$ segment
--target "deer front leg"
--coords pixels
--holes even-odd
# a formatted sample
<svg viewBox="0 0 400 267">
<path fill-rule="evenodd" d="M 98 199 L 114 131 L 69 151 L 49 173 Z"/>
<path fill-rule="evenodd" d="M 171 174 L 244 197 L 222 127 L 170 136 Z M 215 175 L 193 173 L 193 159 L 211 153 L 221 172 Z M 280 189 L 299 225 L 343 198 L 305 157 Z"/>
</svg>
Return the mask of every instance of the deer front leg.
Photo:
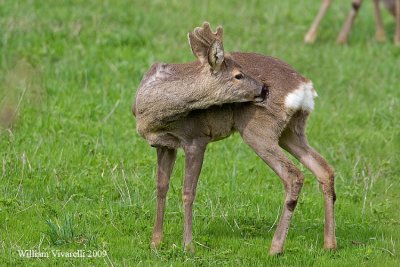
<svg viewBox="0 0 400 267">
<path fill-rule="evenodd" d="M 375 36 L 377 40 L 382 42 L 385 41 L 386 38 L 382 20 L 381 13 L 380 5 L 379 4 L 380 0 L 373 0 L 375 17 L 375 24 L 376 32 Z"/>
<path fill-rule="evenodd" d="M 396 22 L 396 30 L 394 38 L 394 41 L 396 45 L 400 45 L 400 0 L 396 0 L 396 12 L 395 16 Z"/>
<path fill-rule="evenodd" d="M 356 17 L 360 8 L 361 8 L 362 0 L 353 0 L 352 2 L 352 6 L 351 10 L 343 27 L 337 38 L 337 43 L 342 44 L 347 43 L 349 33 Z"/>
<path fill-rule="evenodd" d="M 185 175 L 182 195 L 184 204 L 184 230 L 183 243 L 185 251 L 194 252 L 194 246 L 192 242 L 192 207 L 195 197 L 197 184 L 198 180 L 201 170 L 205 152 L 206 144 L 202 142 L 195 142 L 184 146 L 185 160 Z"/>
<path fill-rule="evenodd" d="M 331 3 L 331 0 L 323 0 L 318 13 L 314 21 L 306 35 L 305 34 L 304 41 L 306 43 L 313 43 L 315 40 L 317 35 L 317 31 L 319 26 L 329 7 Z"/>
<path fill-rule="evenodd" d="M 157 149 L 157 158 L 158 162 L 157 173 L 157 206 L 156 217 L 153 232 L 151 246 L 155 247 L 159 246 L 162 240 L 163 236 L 163 225 L 165 208 L 166 200 L 166 196 L 168 191 L 170 178 L 172 172 L 176 157 L 176 150 L 162 147 Z"/>
</svg>

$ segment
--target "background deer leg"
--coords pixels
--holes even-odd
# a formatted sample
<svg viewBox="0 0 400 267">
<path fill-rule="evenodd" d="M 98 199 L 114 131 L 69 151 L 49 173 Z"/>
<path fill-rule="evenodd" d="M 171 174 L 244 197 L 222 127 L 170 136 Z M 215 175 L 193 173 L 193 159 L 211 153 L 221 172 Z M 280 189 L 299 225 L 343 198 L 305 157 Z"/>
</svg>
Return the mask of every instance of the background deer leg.
<svg viewBox="0 0 400 267">
<path fill-rule="evenodd" d="M 184 250 L 192 252 L 194 251 L 194 246 L 192 242 L 192 205 L 194 201 L 195 197 L 198 178 L 200 174 L 204 157 L 206 147 L 206 143 L 197 142 L 193 142 L 192 144 L 184 146 L 185 160 L 185 175 L 183 189 L 184 215 L 184 236 L 183 238 Z"/>
<path fill-rule="evenodd" d="M 317 32 L 318 28 L 330 5 L 332 0 L 323 0 L 318 13 L 315 19 L 308 32 L 305 36 L 304 41 L 306 43 L 312 43 L 315 41 L 317 34 Z"/>
<path fill-rule="evenodd" d="M 283 252 L 284 243 L 287 235 L 293 213 L 303 184 L 304 176 L 301 172 L 286 156 L 276 142 L 272 139 L 268 138 L 261 133 L 258 136 L 256 131 L 252 132 L 246 132 L 242 136 L 245 141 L 274 171 L 282 180 L 283 182 L 286 194 L 282 213 L 279 224 L 274 235 L 270 251 L 271 255 L 279 254 Z M 261 131 L 265 131 L 262 128 Z"/>
<path fill-rule="evenodd" d="M 161 243 L 163 236 L 163 225 L 165 208 L 166 200 L 166 196 L 169 188 L 169 184 L 170 178 L 172 172 L 176 157 L 176 150 L 163 147 L 159 147 L 157 150 L 157 158 L 158 162 L 157 173 L 157 206 L 156 217 L 153 232 L 151 245 L 155 247 Z"/>
<path fill-rule="evenodd" d="M 334 203 L 336 198 L 334 186 L 334 173 L 332 169 L 323 157 L 312 148 L 309 146 L 304 132 L 307 115 L 302 115 L 293 118 L 289 125 L 285 130 L 280 140 L 280 145 L 294 156 L 306 167 L 313 173 L 319 182 L 322 188 L 324 196 L 325 214 L 324 248 L 328 249 L 335 249 L 336 246 L 334 211 Z"/>
<path fill-rule="evenodd" d="M 400 0 L 396 0 L 396 12 L 395 16 L 396 20 L 396 30 L 395 34 L 394 41 L 396 45 L 400 45 Z"/>
<path fill-rule="evenodd" d="M 385 33 L 382 20 L 381 13 L 380 5 L 379 4 L 380 0 L 373 0 L 375 17 L 375 22 L 376 32 L 375 36 L 378 41 L 385 41 L 386 39 Z"/>
<path fill-rule="evenodd" d="M 338 36 L 337 41 L 340 45 L 341 44 L 347 43 L 349 33 L 360 8 L 361 8 L 362 0 L 353 0 L 352 3 L 352 7 L 350 12 L 344 25 L 341 31 Z"/>
</svg>

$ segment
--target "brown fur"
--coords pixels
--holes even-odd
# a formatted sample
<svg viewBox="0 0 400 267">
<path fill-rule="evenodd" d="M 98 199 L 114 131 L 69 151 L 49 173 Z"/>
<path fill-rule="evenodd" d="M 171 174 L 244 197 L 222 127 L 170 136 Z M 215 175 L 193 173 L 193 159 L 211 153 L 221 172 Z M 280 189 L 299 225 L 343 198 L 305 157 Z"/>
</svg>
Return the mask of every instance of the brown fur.
<svg viewBox="0 0 400 267">
<path fill-rule="evenodd" d="M 251 77 L 243 71 L 242 67 L 223 51 L 222 34 L 222 28 L 218 28 L 217 33 L 209 31 L 209 35 L 197 42 L 196 35 L 189 33 L 193 51 L 199 60 L 194 62 L 179 64 L 168 64 L 156 63 L 151 67 L 142 80 L 137 91 L 135 102 L 132 109 L 137 121 L 137 132 L 153 146 L 174 146 L 169 137 L 164 137 L 173 123 L 183 118 L 192 110 L 205 109 L 213 105 L 259 100 L 262 101 L 265 95 L 265 86 L 258 80 Z"/>
<path fill-rule="evenodd" d="M 184 230 L 184 237 L 183 242 L 186 250 L 193 250 L 192 233 L 192 205 L 195 197 L 197 184 L 207 144 L 227 137 L 234 131 L 238 131 L 244 140 L 277 174 L 281 178 L 285 188 L 286 196 L 281 219 L 273 239 L 270 254 L 282 253 L 289 226 L 305 176 L 301 172 L 286 156 L 282 150 L 281 146 L 290 152 L 315 174 L 322 186 L 325 198 L 325 247 L 331 249 L 336 248 L 333 205 L 334 183 L 333 171 L 325 160 L 313 149 L 309 146 L 305 134 L 306 121 L 310 111 L 301 109 L 290 109 L 285 103 L 286 96 L 293 92 L 303 84 L 309 81 L 287 64 L 278 59 L 253 53 L 247 53 L 233 52 L 230 56 L 253 78 L 267 85 L 269 90 L 269 97 L 263 103 L 243 103 L 225 104 L 221 106 L 213 106 L 203 110 L 193 110 L 183 117 L 169 124 L 162 132 L 160 138 L 164 142 L 162 146 L 157 146 L 158 163 L 157 188 L 158 192 L 157 203 L 157 213 L 153 232 L 152 245 L 157 246 L 162 241 L 162 227 L 164 218 L 165 198 L 172 169 L 175 160 L 177 148 L 182 147 L 185 154 L 185 177 L 182 195 L 185 207 Z M 209 24 L 205 23 L 201 32 L 207 31 Z M 196 39 L 192 39 L 191 44 L 196 43 Z"/>
<path fill-rule="evenodd" d="M 373 0 L 375 18 L 376 32 L 375 36 L 378 41 L 384 41 L 386 38 L 382 20 L 381 15 L 380 7 L 380 3 L 383 2 L 385 8 L 389 11 L 391 15 L 395 17 L 396 31 L 394 37 L 394 41 L 396 45 L 400 45 L 400 0 Z M 337 42 L 342 44 L 347 43 L 349 34 L 355 19 L 360 8 L 362 4 L 362 0 L 352 0 L 352 7 L 345 23 L 339 35 L 338 34 Z M 305 43 L 313 43 L 317 36 L 317 32 L 319 25 L 330 5 L 333 0 L 322 0 L 322 3 L 319 12 L 304 39 Z"/>
</svg>

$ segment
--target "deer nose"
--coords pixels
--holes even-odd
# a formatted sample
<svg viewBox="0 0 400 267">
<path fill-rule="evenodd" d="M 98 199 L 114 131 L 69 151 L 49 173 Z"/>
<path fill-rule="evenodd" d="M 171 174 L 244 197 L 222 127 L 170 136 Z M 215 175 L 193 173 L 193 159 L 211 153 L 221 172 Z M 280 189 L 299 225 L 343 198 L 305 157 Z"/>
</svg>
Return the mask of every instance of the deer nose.
<svg viewBox="0 0 400 267">
<path fill-rule="evenodd" d="M 261 89 L 260 95 L 259 95 L 255 98 L 255 102 L 261 102 L 265 100 L 269 93 L 268 87 L 264 84 L 263 85 Z"/>
</svg>

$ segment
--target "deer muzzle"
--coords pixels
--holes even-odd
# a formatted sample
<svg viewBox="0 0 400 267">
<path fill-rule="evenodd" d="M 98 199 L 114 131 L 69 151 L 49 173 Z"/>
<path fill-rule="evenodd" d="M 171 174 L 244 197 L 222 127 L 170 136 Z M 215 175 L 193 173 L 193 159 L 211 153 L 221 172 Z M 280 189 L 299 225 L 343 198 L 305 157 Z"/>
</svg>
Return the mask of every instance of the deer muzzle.
<svg viewBox="0 0 400 267">
<path fill-rule="evenodd" d="M 254 102 L 258 103 L 261 102 L 262 102 L 268 97 L 269 91 L 268 87 L 264 84 L 261 89 L 261 91 L 259 95 L 255 97 Z"/>
</svg>

